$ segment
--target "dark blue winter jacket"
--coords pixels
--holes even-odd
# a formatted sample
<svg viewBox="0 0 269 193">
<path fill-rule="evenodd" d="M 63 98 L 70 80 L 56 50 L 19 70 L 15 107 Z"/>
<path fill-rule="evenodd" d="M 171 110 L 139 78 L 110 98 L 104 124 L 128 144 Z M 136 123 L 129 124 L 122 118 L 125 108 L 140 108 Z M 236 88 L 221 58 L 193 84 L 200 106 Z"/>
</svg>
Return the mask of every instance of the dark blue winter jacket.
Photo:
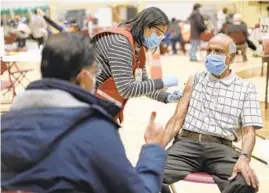
<svg viewBox="0 0 269 193">
<path fill-rule="evenodd" d="M 27 87 L 26 91 L 17 97 L 11 107 L 11 110 L 1 117 L 2 128 L 1 129 L 1 138 L 2 142 L 1 153 L 2 162 L 1 165 L 1 186 L 2 190 L 29 190 L 33 192 L 48 193 L 70 192 L 101 193 L 158 193 L 160 190 L 166 157 L 166 151 L 158 145 L 143 145 L 139 160 L 135 169 L 131 164 L 126 157 L 124 148 L 118 132 L 119 125 L 113 121 L 113 117 L 119 110 L 119 108 L 110 103 L 99 99 L 74 84 L 64 81 L 53 79 L 44 79 L 32 83 Z"/>
</svg>

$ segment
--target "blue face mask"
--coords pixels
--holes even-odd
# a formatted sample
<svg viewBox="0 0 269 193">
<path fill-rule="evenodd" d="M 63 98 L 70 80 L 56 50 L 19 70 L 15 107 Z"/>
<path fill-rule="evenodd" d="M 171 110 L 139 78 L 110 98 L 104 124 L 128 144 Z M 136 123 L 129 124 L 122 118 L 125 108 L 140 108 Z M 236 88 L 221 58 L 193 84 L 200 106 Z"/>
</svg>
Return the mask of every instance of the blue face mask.
<svg viewBox="0 0 269 193">
<path fill-rule="evenodd" d="M 207 71 L 215 75 L 221 75 L 227 68 L 227 64 L 226 66 L 225 61 L 226 57 L 221 55 L 209 54 L 206 59 L 205 64 L 205 68 L 206 66 Z"/>
<path fill-rule="evenodd" d="M 152 33 L 150 37 L 148 37 L 144 36 L 144 43 L 143 43 L 145 47 L 150 48 L 154 48 L 158 46 L 161 42 L 163 39 L 163 38 L 159 36 L 155 33 Z"/>
</svg>

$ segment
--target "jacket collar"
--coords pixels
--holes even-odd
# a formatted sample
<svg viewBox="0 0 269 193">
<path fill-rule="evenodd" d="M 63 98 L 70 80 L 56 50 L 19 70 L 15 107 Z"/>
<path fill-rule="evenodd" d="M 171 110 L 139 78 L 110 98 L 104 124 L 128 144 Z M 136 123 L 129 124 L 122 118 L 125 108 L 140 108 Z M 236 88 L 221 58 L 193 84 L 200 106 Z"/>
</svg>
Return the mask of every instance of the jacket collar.
<svg viewBox="0 0 269 193">
<path fill-rule="evenodd" d="M 90 94 L 87 90 L 83 89 L 76 85 L 67 81 L 51 78 L 46 78 L 30 83 L 26 89 L 27 90 L 50 90 L 54 89 L 61 90 L 67 92 L 73 96 L 75 98 L 81 102 L 84 103 L 88 104 L 97 108 L 102 111 L 106 111 L 106 113 L 110 114 L 110 116 L 114 117 L 119 113 L 121 109 L 119 107 L 108 101 L 103 100 L 98 98 L 94 95 Z"/>
</svg>

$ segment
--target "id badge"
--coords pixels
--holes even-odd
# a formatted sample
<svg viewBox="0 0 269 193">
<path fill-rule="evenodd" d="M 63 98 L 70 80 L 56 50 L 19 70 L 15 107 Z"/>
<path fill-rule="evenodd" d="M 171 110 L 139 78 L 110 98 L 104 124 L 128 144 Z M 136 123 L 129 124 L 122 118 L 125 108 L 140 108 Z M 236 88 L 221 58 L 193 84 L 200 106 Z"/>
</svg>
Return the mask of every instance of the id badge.
<svg viewBox="0 0 269 193">
<path fill-rule="evenodd" d="M 142 81 L 142 73 L 143 73 L 141 68 L 137 68 L 135 71 L 135 80 L 138 81 Z"/>
</svg>

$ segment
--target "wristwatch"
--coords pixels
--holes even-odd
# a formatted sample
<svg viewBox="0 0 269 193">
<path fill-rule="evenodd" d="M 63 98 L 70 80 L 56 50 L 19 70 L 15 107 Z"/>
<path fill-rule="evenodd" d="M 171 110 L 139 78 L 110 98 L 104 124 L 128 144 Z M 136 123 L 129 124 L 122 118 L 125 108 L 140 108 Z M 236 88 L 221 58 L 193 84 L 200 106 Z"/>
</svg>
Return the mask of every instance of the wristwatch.
<svg viewBox="0 0 269 193">
<path fill-rule="evenodd" d="M 250 162 L 250 158 L 247 153 L 241 152 L 241 157 L 243 155 L 244 157 L 245 155 L 246 159 L 247 157 Z"/>
</svg>

